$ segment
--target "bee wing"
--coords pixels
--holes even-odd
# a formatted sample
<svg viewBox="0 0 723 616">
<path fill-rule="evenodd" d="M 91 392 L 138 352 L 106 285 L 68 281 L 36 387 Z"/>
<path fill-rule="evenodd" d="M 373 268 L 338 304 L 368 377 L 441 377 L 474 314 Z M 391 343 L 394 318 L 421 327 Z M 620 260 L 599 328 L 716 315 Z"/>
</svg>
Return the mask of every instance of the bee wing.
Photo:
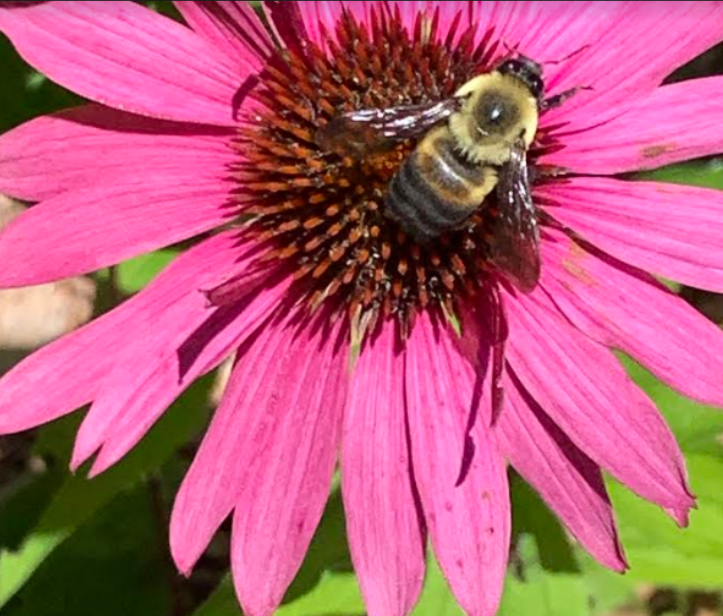
<svg viewBox="0 0 723 616">
<path fill-rule="evenodd" d="M 504 392 L 502 381 L 506 359 L 506 346 L 509 333 L 508 325 L 500 290 L 495 286 L 491 293 L 492 308 L 491 317 L 492 364 L 491 371 L 491 379 L 492 423 L 496 422 L 501 412 L 504 400 Z"/>
<path fill-rule="evenodd" d="M 532 200 L 524 142 L 520 138 L 513 147 L 510 160 L 500 171 L 496 191 L 499 213 L 494 223 L 490 248 L 492 261 L 509 280 L 521 291 L 527 293 L 532 291 L 538 282 L 540 273 L 539 232 L 535 206 Z"/>
<path fill-rule="evenodd" d="M 383 151 L 406 139 L 419 137 L 459 109 L 460 99 L 451 98 L 446 100 L 423 104 L 399 106 L 387 108 L 373 108 L 345 113 L 337 116 L 317 132 L 316 141 L 323 149 L 344 156 L 360 157 L 372 153 Z"/>
</svg>

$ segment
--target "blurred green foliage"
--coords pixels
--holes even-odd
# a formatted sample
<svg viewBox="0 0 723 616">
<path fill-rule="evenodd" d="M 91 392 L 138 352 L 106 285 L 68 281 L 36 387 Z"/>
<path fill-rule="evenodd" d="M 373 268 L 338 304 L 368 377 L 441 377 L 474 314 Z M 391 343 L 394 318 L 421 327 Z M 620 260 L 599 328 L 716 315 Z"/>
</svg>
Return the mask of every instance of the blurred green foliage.
<svg viewBox="0 0 723 616">
<path fill-rule="evenodd" d="M 162 270 L 171 262 L 178 253 L 178 251 L 171 249 L 162 249 L 153 253 L 138 256 L 123 263 L 117 266 L 117 277 L 115 282 L 119 290 L 129 295 L 137 292 L 146 286 Z"/>
<path fill-rule="evenodd" d="M 240 614 L 229 575 L 227 550 L 222 546 L 220 562 L 184 581 L 173 569 L 167 545 L 168 510 L 188 461 L 183 448 L 201 433 L 207 419 L 210 379 L 204 379 L 186 393 L 126 460 L 96 479 L 87 480 L 84 470 L 72 477 L 66 469 L 79 419 L 77 415 L 38 430 L 35 453 L 50 463 L 47 469 L 3 494 L 0 503 L 0 616 L 110 616 L 130 614 L 161 616 L 231 616 Z M 601 568 L 576 546 L 538 496 L 517 477 L 513 476 L 514 551 L 500 616 L 597 616 L 625 603 L 636 604 L 635 587 L 645 582 L 681 588 L 723 588 L 723 413 L 694 403 L 676 394 L 636 364 L 624 359 L 632 377 L 650 394 L 667 418 L 688 458 L 691 484 L 700 501 L 687 530 L 681 532 L 663 512 L 609 481 L 622 537 L 632 568 L 624 577 Z M 347 551 L 340 495 L 335 490 L 303 568 L 288 594 L 279 616 L 363 616 L 364 608 Z M 21 62 L 6 39 L 0 38 L 0 133 L 30 119 L 81 102 L 76 96 L 53 84 Z M 116 290 L 128 296 L 144 287 L 174 256 L 173 250 L 165 250 L 120 264 L 115 273 Z M 723 161 L 713 160 L 688 163 L 645 174 L 644 178 L 723 189 Z M 435 561 L 430 555 L 426 584 L 414 616 L 462 616 Z M 167 14 L 177 15 L 169 2 L 147 3 Z"/>
<path fill-rule="evenodd" d="M 0 36 L 0 61 L 2 82 L 0 86 L 0 132 L 4 132 L 24 122 L 40 115 L 51 113 L 63 108 L 73 106 L 80 102 L 79 98 L 49 81 L 17 60 L 7 39 Z"/>
<path fill-rule="evenodd" d="M 53 566 L 50 560 L 56 550 L 76 537 L 76 533 L 128 490 L 137 489 L 139 484 L 145 484 L 145 491 L 152 489 L 151 479 L 168 463 L 177 451 L 191 440 L 207 421 L 209 378 L 198 381 L 176 405 L 169 410 L 149 434 L 121 462 L 105 473 L 91 480 L 87 479 L 84 472 L 69 477 L 48 497 L 38 521 L 25 535 L 21 544 L 10 550 L 0 550 L 0 607 L 6 605 L 33 576 L 41 565 Z M 76 415 L 44 428 L 37 444 L 40 454 L 51 453 L 61 467 L 68 467 L 73 440 L 79 422 Z M 145 520 L 147 501 L 139 513 Z M 64 561 L 61 555 L 59 575 L 64 570 Z M 25 591 L 27 597 L 34 594 L 30 585 Z M 49 575 L 45 577 L 54 584 L 55 576 Z M 17 600 L 22 604 L 28 601 L 21 597 Z M 42 451 L 46 447 L 51 447 L 50 451 Z M 118 545 L 126 547 L 123 540 Z M 33 579 L 35 587 L 40 583 Z"/>
</svg>

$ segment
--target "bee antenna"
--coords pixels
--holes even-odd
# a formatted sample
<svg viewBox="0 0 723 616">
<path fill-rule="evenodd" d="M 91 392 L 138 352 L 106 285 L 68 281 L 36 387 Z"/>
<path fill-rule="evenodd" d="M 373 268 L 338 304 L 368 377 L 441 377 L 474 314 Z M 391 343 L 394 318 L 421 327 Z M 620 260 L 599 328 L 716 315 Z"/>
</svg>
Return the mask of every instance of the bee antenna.
<svg viewBox="0 0 723 616">
<path fill-rule="evenodd" d="M 520 43 L 516 43 L 514 47 L 510 47 L 504 39 L 502 43 L 507 52 L 505 56 L 501 60 L 501 62 L 511 59 L 513 56 L 518 55 L 519 51 L 519 47 Z"/>
<path fill-rule="evenodd" d="M 592 45 L 586 44 L 562 58 L 556 60 L 552 60 L 544 61 L 540 64 L 545 65 L 552 65 L 559 64 L 568 60 L 572 58 L 586 50 Z"/>
</svg>

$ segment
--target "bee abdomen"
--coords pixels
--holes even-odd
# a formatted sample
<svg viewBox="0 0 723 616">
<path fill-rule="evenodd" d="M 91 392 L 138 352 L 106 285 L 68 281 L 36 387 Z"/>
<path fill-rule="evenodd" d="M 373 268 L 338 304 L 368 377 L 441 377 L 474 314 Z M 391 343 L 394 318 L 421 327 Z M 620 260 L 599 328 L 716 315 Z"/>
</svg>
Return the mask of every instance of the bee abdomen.
<svg viewBox="0 0 723 616">
<path fill-rule="evenodd" d="M 392 181 L 386 199 L 386 208 L 388 215 L 397 220 L 417 241 L 424 242 L 434 238 L 446 231 L 458 227 L 481 205 L 485 197 L 495 186 L 497 177 L 494 169 L 471 164 L 455 151 L 446 134 L 437 134 L 423 141 L 404 163 Z"/>
<path fill-rule="evenodd" d="M 453 227 L 462 222 L 468 214 L 456 207 L 451 206 L 438 196 L 409 159 L 402 166 L 390 185 L 386 200 L 386 208 L 388 214 L 402 224 L 406 231 L 419 241 L 426 241 L 437 236 L 446 229 Z"/>
</svg>

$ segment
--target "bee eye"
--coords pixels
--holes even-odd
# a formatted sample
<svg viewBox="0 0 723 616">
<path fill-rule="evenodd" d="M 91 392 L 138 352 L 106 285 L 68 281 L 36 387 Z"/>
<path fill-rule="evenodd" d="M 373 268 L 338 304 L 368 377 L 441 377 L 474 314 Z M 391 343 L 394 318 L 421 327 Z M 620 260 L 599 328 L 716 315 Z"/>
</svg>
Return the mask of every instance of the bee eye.
<svg viewBox="0 0 723 616">
<path fill-rule="evenodd" d="M 536 77 L 530 81 L 530 88 L 534 96 L 539 99 L 542 95 L 544 90 L 544 86 L 543 82 L 541 78 Z"/>
</svg>

